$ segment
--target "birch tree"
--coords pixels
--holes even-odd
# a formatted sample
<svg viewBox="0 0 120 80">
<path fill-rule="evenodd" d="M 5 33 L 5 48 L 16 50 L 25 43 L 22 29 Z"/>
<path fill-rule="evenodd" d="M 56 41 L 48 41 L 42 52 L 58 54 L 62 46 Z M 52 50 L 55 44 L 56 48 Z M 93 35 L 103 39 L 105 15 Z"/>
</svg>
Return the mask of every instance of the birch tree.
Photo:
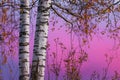
<svg viewBox="0 0 120 80">
<path fill-rule="evenodd" d="M 110 14 L 116 15 L 114 16 L 115 22 L 116 23 L 117 23 L 115 17 L 119 18 L 120 17 L 113 12 L 115 12 L 119 13 L 120 11 L 120 10 L 119 6 L 114 7 L 114 5 L 116 5 L 120 3 L 120 0 L 117 1 L 116 3 L 115 0 L 105 0 L 107 1 L 101 0 L 62 0 L 53 0 L 52 7 L 53 12 L 70 24 L 74 22 L 74 28 L 77 24 L 77 31 L 79 32 L 87 34 L 87 35 L 93 32 L 93 31 L 96 26 L 90 24 L 93 24 L 91 23 L 90 23 L 93 19 L 98 18 L 96 19 L 99 23 L 99 19 L 101 22 L 104 17 L 109 24 L 107 25 L 110 25 Z M 48 33 L 48 23 L 49 15 L 51 0 L 39 0 L 38 3 L 38 7 L 37 11 L 38 11 L 37 17 L 36 28 L 35 36 L 34 47 L 33 61 L 31 73 L 31 79 L 34 80 L 43 80 L 44 78 L 45 65 L 46 53 L 46 49 Z M 29 1 L 31 0 L 20 0 L 20 27 L 19 46 L 19 61 L 20 75 L 19 79 L 22 80 L 29 80 L 29 23 Z M 119 30 L 120 28 L 117 26 L 112 28 L 108 26 L 105 27 L 111 29 L 111 33 L 113 31 Z M 9 5 L 4 4 L 3 6 L 13 6 L 8 4 Z M 108 16 L 106 15 L 107 13 L 108 15 Z M 108 18 L 105 18 L 107 16 Z M 3 21 L 4 23 L 4 18 Z M 5 0 L 1 0 L 3 1 Z M 1 4 L 0 6 L 1 8 Z"/>
<path fill-rule="evenodd" d="M 34 45 L 33 58 L 32 65 L 31 76 L 31 80 L 44 80 L 45 67 L 46 55 L 47 38 L 48 36 L 48 23 L 50 10 L 51 0 L 39 0 L 38 3 L 38 7 L 37 12 L 38 10 L 37 14 L 36 29 L 35 34 Z"/>
<path fill-rule="evenodd" d="M 30 74 L 29 67 L 29 31 L 30 33 L 29 28 L 30 25 L 29 20 L 30 17 L 29 12 L 29 0 L 20 0 L 20 25 L 19 40 L 19 80 L 29 80 L 29 72 Z"/>
<path fill-rule="evenodd" d="M 52 6 L 51 7 L 55 14 L 56 14 L 68 23 L 72 24 L 74 26 L 71 26 L 76 28 L 72 30 L 78 29 L 77 30 L 76 32 L 80 32 L 80 34 L 92 35 L 91 34 L 97 25 L 95 23 L 93 26 L 93 20 L 97 18 L 98 21 L 98 18 L 101 18 L 101 16 L 106 16 L 106 14 L 110 13 L 111 7 L 115 5 L 113 4 L 118 4 L 108 0 L 109 1 L 105 1 L 91 0 L 93 1 L 85 0 L 53 0 Z M 44 78 L 45 65 L 46 53 L 47 38 L 48 30 L 48 26 L 49 12 L 50 8 L 51 0 L 40 0 L 38 1 L 37 18 L 36 27 L 34 43 L 33 59 L 32 63 L 31 78 L 33 80 L 43 80 Z M 110 2 L 110 5 L 105 6 L 105 4 L 109 4 Z M 77 29 L 76 27 L 77 25 Z M 70 17 L 67 17 L 68 16 Z"/>
</svg>

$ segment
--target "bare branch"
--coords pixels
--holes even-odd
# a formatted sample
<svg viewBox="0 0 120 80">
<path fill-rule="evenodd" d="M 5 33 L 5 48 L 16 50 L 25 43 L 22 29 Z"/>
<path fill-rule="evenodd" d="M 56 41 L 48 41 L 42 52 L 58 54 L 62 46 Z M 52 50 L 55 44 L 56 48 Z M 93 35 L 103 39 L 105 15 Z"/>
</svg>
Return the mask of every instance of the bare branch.
<svg viewBox="0 0 120 80">
<path fill-rule="evenodd" d="M 59 4 L 53 2 L 52 5 L 53 5 L 61 9 L 66 11 L 67 13 L 72 15 L 73 16 L 82 18 L 78 13 L 74 13 L 70 10 L 69 9 L 64 7 Z"/>
<path fill-rule="evenodd" d="M 56 11 L 53 7 L 52 5 L 51 8 L 59 17 L 60 17 L 67 22 L 71 24 L 73 23 L 71 22 L 64 17 Z"/>
</svg>

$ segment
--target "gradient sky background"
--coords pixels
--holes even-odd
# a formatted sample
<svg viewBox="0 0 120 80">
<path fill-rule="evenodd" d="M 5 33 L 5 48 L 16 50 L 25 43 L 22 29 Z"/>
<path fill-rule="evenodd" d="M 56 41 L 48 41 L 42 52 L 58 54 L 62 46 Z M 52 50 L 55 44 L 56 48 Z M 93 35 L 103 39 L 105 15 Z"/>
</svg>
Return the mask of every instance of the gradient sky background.
<svg viewBox="0 0 120 80">
<path fill-rule="evenodd" d="M 91 39 L 87 45 L 83 46 L 84 50 L 88 53 L 88 58 L 87 62 L 83 63 L 83 65 L 81 70 L 82 76 L 82 80 L 90 80 L 91 74 L 95 71 L 99 73 L 101 77 L 104 73 L 104 68 L 108 67 L 107 66 L 106 57 L 105 58 L 106 53 L 109 57 L 113 57 L 112 63 L 111 63 L 109 68 L 108 71 L 108 75 L 107 73 L 108 80 L 111 80 L 111 78 L 114 74 L 114 71 L 118 71 L 119 74 L 120 70 L 120 52 L 119 54 L 120 50 L 120 48 L 116 49 L 118 41 L 114 41 L 114 40 L 109 38 L 105 35 L 100 35 L 102 34 L 98 33 L 97 34 L 92 36 L 92 41 Z M 55 50 L 55 45 L 54 40 L 55 38 L 59 38 L 59 41 L 63 43 L 67 48 L 67 50 L 63 53 L 65 59 L 65 57 L 68 53 L 70 49 L 70 35 L 67 31 L 66 33 L 67 28 L 64 24 L 64 22 L 62 19 L 58 18 L 55 18 L 59 21 L 54 27 L 51 22 L 50 24 L 49 31 L 49 35 L 48 39 L 50 44 L 50 51 L 48 51 L 48 54 L 51 54 L 53 50 L 54 52 Z M 73 43 L 75 48 L 79 51 L 78 38 L 79 37 L 75 36 L 74 37 Z M 60 59 L 60 55 L 61 56 L 63 55 L 60 52 L 60 48 L 58 54 Z M 101 26 L 104 27 L 104 24 L 100 24 L 97 26 Z M 60 26 L 63 25 L 63 27 L 62 28 L 58 27 Z M 51 29 L 55 28 L 55 30 L 54 31 Z M 88 44 L 91 47 L 88 48 Z M 61 73 L 62 75 L 62 71 L 61 69 Z"/>
<path fill-rule="evenodd" d="M 115 70 L 119 72 L 120 74 L 120 49 L 116 49 L 116 44 L 114 44 L 119 42 L 116 42 L 112 39 L 111 39 L 104 35 L 105 36 L 103 36 L 98 33 L 97 34 L 92 36 L 92 40 L 89 41 L 89 44 L 83 46 L 83 49 L 87 52 L 88 56 L 88 58 L 87 62 L 84 62 L 81 69 L 82 80 L 90 80 L 90 78 L 91 74 L 95 71 L 97 71 L 100 75 L 101 77 L 103 74 L 103 69 L 106 68 L 107 65 L 105 55 L 106 54 L 111 57 L 113 57 L 113 59 L 112 63 L 111 63 L 109 68 L 107 78 L 108 76 L 108 80 L 111 80 L 112 75 L 113 75 Z M 57 17 L 54 18 L 59 21 L 58 22 L 58 23 L 53 26 L 53 22 L 51 22 L 52 18 L 52 15 L 50 18 L 50 24 L 49 28 L 48 41 L 50 45 L 50 49 L 47 54 L 52 54 L 55 50 L 56 49 L 54 39 L 59 38 L 59 42 L 62 42 L 67 49 L 66 50 L 65 49 L 63 54 L 61 53 L 61 49 L 62 48 L 58 47 L 58 51 L 57 55 L 58 63 L 62 56 L 64 61 L 70 50 L 70 36 L 68 28 L 69 27 L 64 24 L 65 22 L 63 20 Z M 18 80 L 18 53 L 14 59 L 15 60 L 9 59 L 8 60 L 9 64 L 7 64 L 3 66 L 0 66 L 0 69 L 4 70 L 1 73 L 4 79 L 5 80 L 12 80 L 13 77 L 16 80 Z M 31 29 L 30 47 L 31 57 L 29 58 L 32 58 L 33 42 L 34 42 L 33 39 L 34 41 L 35 22 L 36 17 L 34 15 L 32 18 L 34 21 L 32 22 Z M 78 37 L 74 35 L 74 39 L 73 42 L 74 46 L 78 52 L 79 50 L 79 48 Z M 62 76 L 64 73 L 64 64 L 62 64 L 61 72 L 60 73 L 59 80 L 62 80 Z M 51 65 L 53 58 L 54 57 L 49 57 L 48 60 L 49 61 L 48 65 Z M 55 80 L 55 76 L 52 71 L 51 73 L 50 71 L 51 76 L 51 80 Z M 9 65 L 10 64 L 11 66 L 12 64 L 11 69 L 14 71 L 11 73 L 9 73 L 10 68 Z M 103 24 L 99 24 L 99 26 L 103 26 L 104 28 Z M 46 72 L 46 80 L 48 76 Z M 88 49 L 88 45 L 90 46 Z M 63 25 L 62 26 L 62 27 L 59 26 Z M 65 31 L 68 30 L 68 32 Z M 47 68 L 46 71 L 47 73 Z"/>
</svg>

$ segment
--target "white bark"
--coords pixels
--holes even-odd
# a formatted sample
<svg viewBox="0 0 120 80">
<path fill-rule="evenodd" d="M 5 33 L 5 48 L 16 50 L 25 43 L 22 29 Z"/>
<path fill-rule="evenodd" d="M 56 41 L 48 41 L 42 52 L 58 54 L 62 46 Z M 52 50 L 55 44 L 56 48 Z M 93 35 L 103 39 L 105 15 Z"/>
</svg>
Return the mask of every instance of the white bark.
<svg viewBox="0 0 120 80">
<path fill-rule="evenodd" d="M 34 45 L 33 58 L 32 65 L 31 76 L 31 80 L 44 80 L 45 69 L 46 53 L 47 38 L 48 36 L 48 23 L 50 11 L 51 0 L 39 0 L 38 5 L 38 11 L 37 9 L 38 13 L 37 16 L 36 29 L 35 36 Z"/>
<path fill-rule="evenodd" d="M 30 19 L 29 8 L 29 0 L 20 0 L 20 25 L 19 29 L 20 27 L 19 40 L 19 80 L 29 80 L 30 73 L 29 69 L 30 71 L 29 64 L 29 40 L 30 32 L 29 34 L 30 30 L 29 31 L 30 23 L 29 21 Z"/>
</svg>

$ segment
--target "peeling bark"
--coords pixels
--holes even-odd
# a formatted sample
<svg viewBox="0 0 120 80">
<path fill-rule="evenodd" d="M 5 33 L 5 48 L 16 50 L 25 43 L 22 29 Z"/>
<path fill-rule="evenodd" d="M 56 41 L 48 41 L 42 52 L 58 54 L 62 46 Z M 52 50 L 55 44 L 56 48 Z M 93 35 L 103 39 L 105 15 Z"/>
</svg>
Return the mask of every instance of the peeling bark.
<svg viewBox="0 0 120 80">
<path fill-rule="evenodd" d="M 30 21 L 29 6 L 29 0 L 20 0 L 20 25 L 19 30 L 20 28 L 19 37 L 19 80 L 29 80 L 30 73 L 29 68 L 30 70 L 29 65 L 30 62 L 29 61 L 29 43 L 30 29 L 29 31 L 30 24 L 29 19 Z"/>
<path fill-rule="evenodd" d="M 32 64 L 31 76 L 31 80 L 44 80 L 45 69 L 46 53 L 47 38 L 48 34 L 48 23 L 50 11 L 49 12 L 51 4 L 51 0 L 39 0 L 38 5 L 38 11 L 37 9 L 38 13 L 37 16 L 36 29 L 34 43 L 33 59 Z"/>
</svg>

